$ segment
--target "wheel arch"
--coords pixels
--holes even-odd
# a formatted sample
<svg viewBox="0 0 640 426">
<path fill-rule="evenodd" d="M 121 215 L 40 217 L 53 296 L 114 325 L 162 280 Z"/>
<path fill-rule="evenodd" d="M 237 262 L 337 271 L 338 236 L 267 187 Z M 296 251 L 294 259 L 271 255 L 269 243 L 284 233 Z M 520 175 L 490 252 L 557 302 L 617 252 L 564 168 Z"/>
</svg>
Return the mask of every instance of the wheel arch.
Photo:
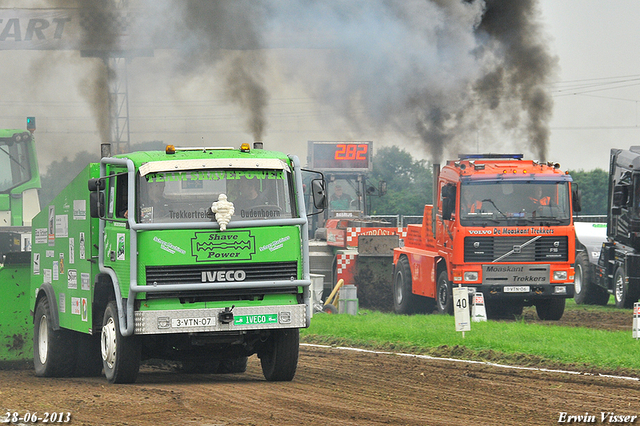
<svg viewBox="0 0 640 426">
<path fill-rule="evenodd" d="M 94 283 L 94 289 L 92 306 L 93 312 L 93 330 L 100 330 L 102 323 L 102 318 L 109 302 L 115 299 L 116 289 L 109 275 L 101 273 L 96 276 Z"/>
<path fill-rule="evenodd" d="M 50 283 L 43 283 L 40 287 L 36 296 L 36 300 L 34 306 L 34 311 L 32 315 L 35 324 L 35 310 L 39 302 L 45 297 L 49 302 L 51 315 L 51 322 L 53 330 L 60 330 L 59 319 L 59 307 L 55 295 L 55 291 Z"/>
</svg>

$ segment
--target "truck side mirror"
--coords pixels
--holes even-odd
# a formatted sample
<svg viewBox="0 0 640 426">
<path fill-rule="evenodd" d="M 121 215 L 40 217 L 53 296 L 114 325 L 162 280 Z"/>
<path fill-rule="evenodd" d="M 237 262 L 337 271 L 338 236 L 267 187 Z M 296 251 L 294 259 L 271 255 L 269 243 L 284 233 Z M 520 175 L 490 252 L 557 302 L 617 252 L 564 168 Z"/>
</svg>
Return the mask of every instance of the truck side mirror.
<svg viewBox="0 0 640 426">
<path fill-rule="evenodd" d="M 88 183 L 88 187 L 89 191 L 93 192 L 102 190 L 106 187 L 105 183 L 105 179 L 101 178 L 95 178 L 93 179 L 89 179 Z"/>
<path fill-rule="evenodd" d="M 573 211 L 576 212 L 580 212 L 581 210 L 581 193 L 577 184 L 575 182 L 572 186 L 572 199 Z"/>
<path fill-rule="evenodd" d="M 629 185 L 615 185 L 614 187 L 612 205 L 613 203 L 613 208 L 619 209 L 628 205 L 628 200 L 629 190 L 628 192 Z"/>
<path fill-rule="evenodd" d="M 312 191 L 312 196 L 315 209 L 325 209 L 327 206 L 327 202 L 325 182 L 323 179 L 314 179 L 311 181 Z"/>
<path fill-rule="evenodd" d="M 456 192 L 456 186 L 448 184 L 442 187 L 442 216 L 444 220 L 451 220 L 451 216 L 455 208 Z"/>
<path fill-rule="evenodd" d="M 90 196 L 89 200 L 90 208 L 90 216 L 93 218 L 101 218 L 105 217 L 105 196 L 103 192 L 94 191 L 89 194 Z"/>
</svg>

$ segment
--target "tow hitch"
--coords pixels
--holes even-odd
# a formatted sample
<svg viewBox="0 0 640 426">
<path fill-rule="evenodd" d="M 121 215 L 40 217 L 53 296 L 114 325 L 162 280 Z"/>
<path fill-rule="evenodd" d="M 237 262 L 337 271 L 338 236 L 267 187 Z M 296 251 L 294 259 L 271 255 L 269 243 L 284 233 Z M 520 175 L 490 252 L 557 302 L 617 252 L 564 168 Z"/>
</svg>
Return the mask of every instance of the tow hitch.
<svg viewBox="0 0 640 426">
<path fill-rule="evenodd" d="M 224 311 L 220 312 L 218 316 L 218 321 L 223 324 L 228 324 L 232 322 L 233 322 L 234 316 L 232 311 L 236 305 L 232 305 L 231 309 L 230 307 L 225 307 Z"/>
</svg>

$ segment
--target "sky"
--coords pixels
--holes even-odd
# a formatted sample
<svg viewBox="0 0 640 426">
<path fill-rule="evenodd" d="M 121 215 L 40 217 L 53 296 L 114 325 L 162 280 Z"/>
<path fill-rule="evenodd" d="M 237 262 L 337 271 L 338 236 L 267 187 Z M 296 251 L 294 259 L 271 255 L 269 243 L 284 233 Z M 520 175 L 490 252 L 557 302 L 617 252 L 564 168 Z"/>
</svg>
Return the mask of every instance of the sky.
<svg viewBox="0 0 640 426">
<path fill-rule="evenodd" d="M 178 37 L 182 50 L 156 49 L 151 57 L 136 57 L 126 65 L 126 82 L 129 92 L 128 105 L 119 105 L 123 114 L 128 106 L 131 143 L 154 141 L 189 146 L 235 146 L 260 138 L 266 147 L 298 155 L 305 163 L 307 140 L 372 140 L 375 148 L 397 144 L 419 159 L 453 158 L 460 152 L 521 152 L 528 158 L 559 162 L 563 169 L 579 170 L 608 169 L 609 149 L 640 145 L 640 88 L 640 1 L 628 0 L 538 0 L 533 18 L 543 47 L 555 65 L 539 85 L 553 103 L 548 115 L 541 114 L 549 130 L 546 148 L 535 148 L 530 134 L 523 130 L 526 113 L 509 114 L 514 104 L 504 101 L 494 110 L 468 96 L 464 83 L 497 70 L 501 49 L 486 42 L 480 49 L 470 33 L 481 11 L 478 5 L 463 7 L 451 0 L 437 0 L 449 6 L 445 13 L 433 6 L 436 2 L 407 1 L 391 13 L 378 2 L 365 2 L 365 9 L 344 1 L 336 10 L 322 9 L 323 1 L 308 9 L 291 7 L 293 0 L 285 7 L 271 9 L 270 19 L 261 20 L 273 48 L 256 51 L 249 49 L 206 55 L 201 48 L 217 44 L 215 27 L 209 34 L 192 31 Z M 95 89 L 104 78 L 104 66 L 100 59 L 81 57 L 78 51 L 0 50 L 3 65 L 0 69 L 0 128 L 24 128 L 26 116 L 37 116 L 38 155 L 43 173 L 50 162 L 86 149 L 97 152 L 104 138 L 104 100 L 96 96 Z M 225 10 L 221 16 L 246 28 L 256 23 L 243 21 L 247 15 L 241 10 Z M 51 7 L 51 1 L 3 1 L 0 7 Z M 156 2 L 159 20 L 173 15 L 170 0 Z M 251 46 L 253 33 L 242 32 L 243 41 Z M 189 10 L 190 22 L 199 20 L 198 10 Z M 247 77 L 241 81 L 232 81 L 233 74 Z M 431 124 L 430 128 L 415 125 L 422 120 Z M 524 74 L 525 67 L 511 69 Z"/>
<path fill-rule="evenodd" d="M 612 148 L 627 149 L 631 146 L 640 144 L 640 25 L 640 2 L 629 0 L 611 0 L 606 2 L 594 0 L 542 0 L 540 4 L 543 26 L 551 38 L 549 43 L 552 53 L 559 58 L 559 77 L 550 89 L 553 93 L 554 107 L 550 127 L 551 132 L 550 141 L 549 160 L 559 162 L 563 168 L 576 170 L 609 169 L 609 155 Z"/>
</svg>

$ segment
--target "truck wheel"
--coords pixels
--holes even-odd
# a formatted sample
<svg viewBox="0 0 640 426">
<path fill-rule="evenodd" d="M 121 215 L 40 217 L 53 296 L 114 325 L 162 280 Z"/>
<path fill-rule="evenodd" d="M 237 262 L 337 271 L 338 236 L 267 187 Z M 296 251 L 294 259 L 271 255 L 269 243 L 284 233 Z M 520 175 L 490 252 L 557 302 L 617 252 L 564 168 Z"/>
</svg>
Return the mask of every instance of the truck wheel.
<svg viewBox="0 0 640 426">
<path fill-rule="evenodd" d="M 538 315 L 541 320 L 547 320 L 556 321 L 562 318 L 564 312 L 566 299 L 562 298 L 555 298 L 553 299 L 548 299 L 542 300 L 536 303 L 536 311 Z"/>
<path fill-rule="evenodd" d="M 576 255 L 575 268 L 575 278 L 574 282 L 575 292 L 574 299 L 577 304 L 605 305 L 608 303 L 609 295 L 607 291 L 596 284 L 593 275 L 593 267 L 589 264 L 588 255 L 584 250 Z"/>
<path fill-rule="evenodd" d="M 104 372 L 109 383 L 134 383 L 137 377 L 141 360 L 141 348 L 140 341 L 137 336 L 125 337 L 120 334 L 119 321 L 116 303 L 112 300 L 107 306 L 104 314 L 101 335 L 101 349 Z"/>
<path fill-rule="evenodd" d="M 323 305 L 323 309 L 322 312 L 330 314 L 337 314 L 338 312 L 338 310 L 335 305 L 331 304 L 325 304 L 327 305 Z"/>
<path fill-rule="evenodd" d="M 629 284 L 623 267 L 618 267 L 614 276 L 614 288 L 615 304 L 617 308 L 632 309 L 634 302 L 638 301 L 638 291 L 629 288 Z"/>
<path fill-rule="evenodd" d="M 406 315 L 415 313 L 417 311 L 416 302 L 416 296 L 412 292 L 412 281 L 410 267 L 408 260 L 405 256 L 399 258 L 394 276 L 394 298 L 394 312 L 398 314 L 402 314 Z"/>
<path fill-rule="evenodd" d="M 263 374 L 267 381 L 291 381 L 295 375 L 298 361 L 299 345 L 299 329 L 280 329 L 271 331 L 271 335 L 262 351 L 259 353 Z"/>
<path fill-rule="evenodd" d="M 36 375 L 42 377 L 64 377 L 72 375 L 75 364 L 75 347 L 74 334 L 68 330 L 63 329 L 55 330 L 53 328 L 51 310 L 48 299 L 44 297 L 37 304 L 34 317 L 34 337 L 33 341 L 34 355 L 34 365 Z"/>
<path fill-rule="evenodd" d="M 439 274 L 437 283 L 436 296 L 436 304 L 438 313 L 443 314 L 447 314 L 451 315 L 453 313 L 452 294 L 452 290 L 450 281 L 448 279 L 448 275 L 446 269 Z"/>
</svg>

